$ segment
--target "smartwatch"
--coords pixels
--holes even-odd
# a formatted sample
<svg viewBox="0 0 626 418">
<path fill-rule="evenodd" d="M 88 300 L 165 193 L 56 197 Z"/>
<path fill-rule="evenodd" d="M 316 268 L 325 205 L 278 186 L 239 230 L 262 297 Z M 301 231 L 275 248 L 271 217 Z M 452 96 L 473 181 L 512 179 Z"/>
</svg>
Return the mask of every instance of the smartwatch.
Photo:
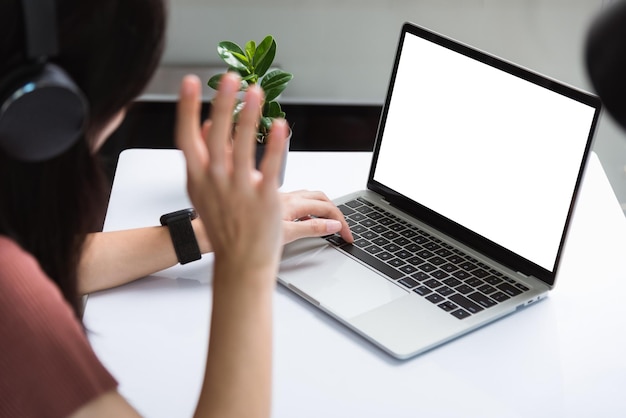
<svg viewBox="0 0 626 418">
<path fill-rule="evenodd" d="M 191 222 L 193 219 L 197 218 L 197 214 L 194 209 L 190 208 L 165 214 L 160 217 L 160 224 L 168 227 L 177 258 L 180 264 L 185 264 L 197 260 L 201 258 L 201 252 L 195 236 Z"/>
</svg>

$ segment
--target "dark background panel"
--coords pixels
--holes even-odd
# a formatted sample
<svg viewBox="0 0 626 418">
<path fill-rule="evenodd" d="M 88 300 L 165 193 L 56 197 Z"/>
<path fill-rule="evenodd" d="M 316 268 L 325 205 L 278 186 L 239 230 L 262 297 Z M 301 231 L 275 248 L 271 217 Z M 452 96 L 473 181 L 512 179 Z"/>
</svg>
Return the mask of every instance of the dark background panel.
<svg viewBox="0 0 626 418">
<path fill-rule="evenodd" d="M 290 151 L 372 151 L 382 106 L 376 105 L 312 104 L 282 104 L 293 132 L 290 144 Z M 173 137 L 175 121 L 176 102 L 137 101 L 131 106 L 123 123 L 112 135 L 102 148 L 101 153 L 108 176 L 112 179 L 120 152 L 129 148 L 174 148 Z M 211 104 L 206 103 L 202 107 L 202 119 L 207 118 Z"/>
</svg>

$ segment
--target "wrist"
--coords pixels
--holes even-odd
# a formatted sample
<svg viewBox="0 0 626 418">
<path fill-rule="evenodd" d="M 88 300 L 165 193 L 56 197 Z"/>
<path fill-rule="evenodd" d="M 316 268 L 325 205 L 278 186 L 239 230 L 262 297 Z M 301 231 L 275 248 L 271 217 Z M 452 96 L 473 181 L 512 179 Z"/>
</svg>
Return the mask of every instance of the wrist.
<svg viewBox="0 0 626 418">
<path fill-rule="evenodd" d="M 232 286 L 238 288 L 251 288 L 257 291 L 264 289 L 274 289 L 277 275 L 277 263 L 270 261 L 266 263 L 251 265 L 243 260 L 224 260 L 220 257 L 216 257 L 214 263 L 214 271 L 213 280 L 215 285 L 228 287 Z"/>
<path fill-rule="evenodd" d="M 213 249 L 206 233 L 204 225 L 199 217 L 191 222 L 197 241 L 199 247 L 202 254 L 210 253 Z"/>
</svg>

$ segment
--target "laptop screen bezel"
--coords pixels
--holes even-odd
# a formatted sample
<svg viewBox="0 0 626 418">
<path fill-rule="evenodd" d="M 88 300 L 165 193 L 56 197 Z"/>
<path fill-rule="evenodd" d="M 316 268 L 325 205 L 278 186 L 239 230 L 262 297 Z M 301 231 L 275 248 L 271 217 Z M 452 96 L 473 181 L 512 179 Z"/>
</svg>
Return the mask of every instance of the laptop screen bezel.
<svg viewBox="0 0 626 418">
<path fill-rule="evenodd" d="M 591 149 L 601 109 L 601 102 L 598 97 L 512 63 L 406 21 L 402 27 L 386 97 L 382 112 L 374 146 L 372 162 L 368 178 L 367 188 L 381 195 L 392 205 L 405 212 L 414 214 L 419 220 L 469 246 L 473 249 L 517 272 L 537 278 L 551 287 L 554 285 L 563 248 L 588 157 Z M 560 94 L 578 101 L 594 108 L 594 114 L 569 207 L 565 223 L 552 270 L 547 269 L 519 255 L 441 215 L 374 180 L 374 176 L 385 126 L 402 49 L 406 36 L 417 36 L 451 50 Z"/>
</svg>

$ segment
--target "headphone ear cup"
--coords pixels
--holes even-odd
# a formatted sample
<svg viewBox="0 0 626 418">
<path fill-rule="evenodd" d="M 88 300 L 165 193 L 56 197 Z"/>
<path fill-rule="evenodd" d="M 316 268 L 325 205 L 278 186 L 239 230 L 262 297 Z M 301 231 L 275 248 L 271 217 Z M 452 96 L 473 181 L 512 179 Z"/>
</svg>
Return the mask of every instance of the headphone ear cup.
<svg viewBox="0 0 626 418">
<path fill-rule="evenodd" d="M 67 74 L 55 64 L 47 63 L 39 74 L 22 81 L 8 96 L 0 106 L 0 148 L 10 157 L 27 162 L 38 162 L 54 158 L 67 150 L 78 140 L 82 138 L 88 115 L 88 107 L 87 102 L 79 88 Z"/>
</svg>

